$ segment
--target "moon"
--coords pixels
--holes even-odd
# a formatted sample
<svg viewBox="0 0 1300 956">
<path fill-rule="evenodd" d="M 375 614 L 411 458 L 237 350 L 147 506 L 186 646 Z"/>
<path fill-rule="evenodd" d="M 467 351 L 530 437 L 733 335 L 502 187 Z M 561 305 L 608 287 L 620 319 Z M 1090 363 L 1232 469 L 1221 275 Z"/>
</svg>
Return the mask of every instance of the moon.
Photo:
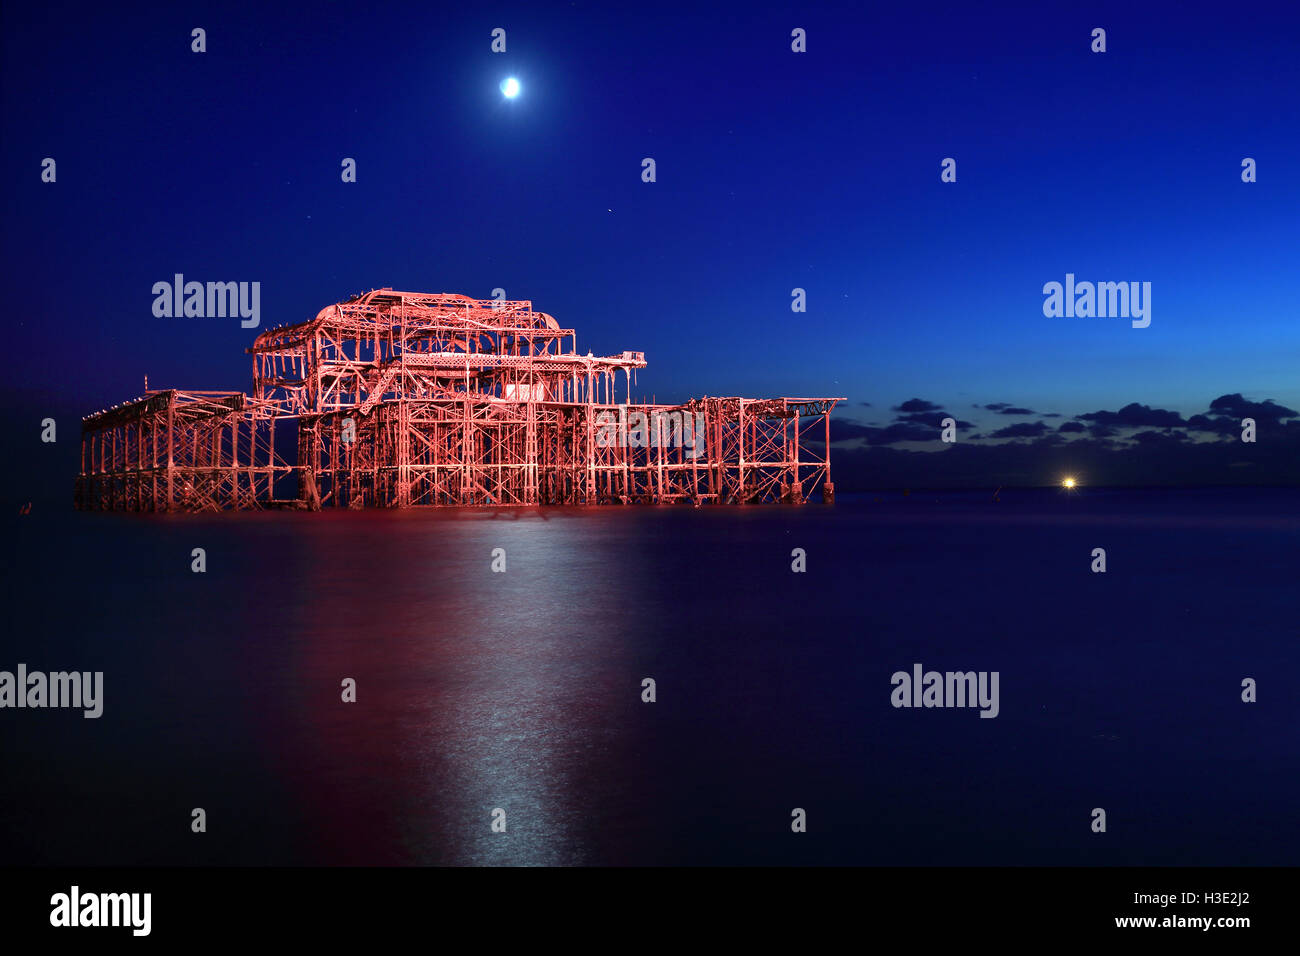
<svg viewBox="0 0 1300 956">
<path fill-rule="evenodd" d="M 500 88 L 504 96 L 510 100 L 518 96 L 521 88 L 518 80 L 513 77 L 509 77 L 501 83 Z"/>
</svg>

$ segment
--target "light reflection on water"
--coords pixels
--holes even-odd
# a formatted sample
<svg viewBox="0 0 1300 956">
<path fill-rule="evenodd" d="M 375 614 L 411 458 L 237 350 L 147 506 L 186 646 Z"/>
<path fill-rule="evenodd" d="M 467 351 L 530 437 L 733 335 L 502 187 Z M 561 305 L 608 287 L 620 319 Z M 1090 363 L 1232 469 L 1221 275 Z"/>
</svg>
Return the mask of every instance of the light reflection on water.
<svg viewBox="0 0 1300 956">
<path fill-rule="evenodd" d="M 631 508 L 183 516 L 37 515 L 10 526 L 16 562 L 5 581 L 3 663 L 105 671 L 105 717 L 92 722 L 65 713 L 8 713 L 17 732 L 0 735 L 0 856 L 14 862 L 61 864 L 1090 864 L 1288 864 L 1299 851 L 1300 751 L 1292 734 L 1300 705 L 1275 695 L 1253 708 L 1238 702 L 1235 675 L 1293 673 L 1300 664 L 1294 633 L 1296 491 L 1130 492 L 1070 499 L 1016 493 L 844 499 L 833 508 Z M 891 709 L 889 673 L 913 663 L 1001 672 L 1000 717 Z M 1103 849 L 1069 816 L 1084 794 L 1121 803 L 1131 826 Z M 1107 576 L 1086 574 L 1090 550 L 1102 542 L 1112 561 Z M 191 839 L 187 814 L 196 805 L 209 811 L 210 833 Z M 808 809 L 809 833 L 791 837 L 790 809 Z M 790 573 L 791 548 L 807 550 L 808 573 Z M 190 573 L 191 548 L 207 549 L 207 573 Z M 640 680 L 658 680 L 658 703 L 641 703 Z M 492 549 L 505 548 L 507 573 L 491 573 Z M 357 680 L 357 703 L 342 703 L 340 682 Z M 495 807 L 506 810 L 507 832 L 490 832 Z M 1241 767 L 1267 770 L 1266 788 Z"/>
<path fill-rule="evenodd" d="M 613 735 L 611 700 L 636 692 L 626 642 L 609 613 L 617 597 L 613 578 L 639 575 L 637 552 L 616 553 L 621 537 L 573 513 L 418 512 L 383 516 L 377 527 L 353 527 L 342 538 L 352 546 L 339 550 L 337 527 L 328 521 L 308 524 L 296 550 L 298 579 L 294 599 L 303 622 L 292 663 L 302 683 L 336 687 L 344 675 L 358 678 L 358 703 L 350 707 L 318 694 L 303 719 L 308 741 L 330 748 L 316 758 L 369 790 L 368 779 L 396 786 L 400 809 L 387 827 L 398 861 L 419 863 L 547 865 L 588 863 L 582 795 L 574 790 L 575 769 Z M 347 832 L 346 820 L 330 819 L 328 803 L 320 827 L 327 832 Z M 505 549 L 506 572 L 491 572 L 492 551 Z M 506 832 L 490 830 L 494 809 L 505 810 Z M 326 634 L 345 635 L 342 640 L 314 639 Z"/>
</svg>

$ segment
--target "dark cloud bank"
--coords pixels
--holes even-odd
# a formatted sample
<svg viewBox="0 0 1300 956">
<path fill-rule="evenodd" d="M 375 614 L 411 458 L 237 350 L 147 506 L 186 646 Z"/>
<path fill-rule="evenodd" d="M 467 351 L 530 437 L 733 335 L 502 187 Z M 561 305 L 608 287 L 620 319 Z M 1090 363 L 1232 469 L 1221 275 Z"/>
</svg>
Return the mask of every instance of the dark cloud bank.
<svg viewBox="0 0 1300 956">
<path fill-rule="evenodd" d="M 1217 397 L 1204 413 L 1185 418 L 1178 412 L 1131 403 L 1114 411 L 1101 410 L 1080 414 L 1058 424 L 1042 420 L 1012 423 L 983 434 L 932 402 L 915 398 L 892 408 L 898 417 L 886 426 L 874 426 L 843 419 L 832 419 L 832 475 L 840 491 L 904 487 L 965 488 L 1055 485 L 1064 474 L 1075 474 L 1088 485 L 1141 486 L 1250 485 L 1300 485 L 1300 413 L 1270 400 L 1255 402 L 1238 393 Z M 948 416 L 958 420 L 958 442 L 945 446 L 939 439 L 940 422 Z M 973 406 L 1006 415 L 1036 414 L 1004 402 Z M 1256 442 L 1243 442 L 1241 420 L 1252 417 L 1256 423 Z M 928 449 L 894 447 L 902 442 L 926 442 Z"/>
</svg>

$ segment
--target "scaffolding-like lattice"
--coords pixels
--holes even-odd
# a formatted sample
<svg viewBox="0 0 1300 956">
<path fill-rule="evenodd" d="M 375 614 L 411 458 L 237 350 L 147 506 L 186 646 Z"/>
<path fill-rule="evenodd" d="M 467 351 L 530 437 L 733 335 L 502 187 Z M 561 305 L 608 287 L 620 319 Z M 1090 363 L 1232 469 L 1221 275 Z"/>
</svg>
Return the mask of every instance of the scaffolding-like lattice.
<svg viewBox="0 0 1300 956">
<path fill-rule="evenodd" d="M 803 502 L 818 490 L 831 501 L 829 414 L 840 398 L 701 398 L 677 405 L 630 402 L 634 373 L 647 365 L 640 351 L 600 357 L 576 352 L 575 333 L 525 301 L 479 300 L 459 295 L 397 292 L 386 288 L 325 308 L 311 321 L 262 332 L 249 350 L 253 358 L 253 393 L 161 389 L 84 419 L 76 502 L 78 509 L 147 511 L 443 505 L 496 506 L 616 503 Z M 297 420 L 297 434 L 291 449 L 292 463 L 276 452 L 277 423 Z"/>
</svg>

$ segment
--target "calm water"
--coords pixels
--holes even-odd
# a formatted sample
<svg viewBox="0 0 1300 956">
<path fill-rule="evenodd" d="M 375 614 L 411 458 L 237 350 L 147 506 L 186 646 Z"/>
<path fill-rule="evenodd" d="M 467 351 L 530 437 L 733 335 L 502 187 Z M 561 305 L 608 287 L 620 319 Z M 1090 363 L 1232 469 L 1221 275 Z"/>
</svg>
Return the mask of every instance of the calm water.
<svg viewBox="0 0 1300 956">
<path fill-rule="evenodd" d="M 1300 857 L 1300 490 L 1012 492 L 843 498 L 834 508 L 617 508 L 515 512 L 438 511 L 147 517 L 73 514 L 10 516 L 2 668 L 104 670 L 105 712 L 97 721 L 66 711 L 0 710 L 0 859 L 12 864 L 1295 864 Z M 928 669 L 1000 671 L 1000 716 L 979 720 L 976 710 L 891 708 L 889 675 L 918 661 Z M 1259 680 L 1259 703 L 1239 701 L 1244 676 Z M 207 809 L 208 834 L 190 833 L 191 808 Z M 790 833 L 791 808 L 807 810 L 809 833 Z M 1108 573 L 1089 573 L 1092 548 L 1107 549 Z M 1091 808 L 1107 809 L 1108 833 L 1090 833 Z M 790 573 L 793 547 L 807 550 L 808 573 Z M 658 702 L 641 703 L 641 678 L 657 680 Z M 206 549 L 207 573 L 190 572 L 190 550 Z M 340 681 L 357 680 L 358 702 L 341 703 Z M 492 549 L 505 548 L 507 573 L 490 572 Z M 490 813 L 506 810 L 507 833 L 490 832 Z"/>
</svg>

